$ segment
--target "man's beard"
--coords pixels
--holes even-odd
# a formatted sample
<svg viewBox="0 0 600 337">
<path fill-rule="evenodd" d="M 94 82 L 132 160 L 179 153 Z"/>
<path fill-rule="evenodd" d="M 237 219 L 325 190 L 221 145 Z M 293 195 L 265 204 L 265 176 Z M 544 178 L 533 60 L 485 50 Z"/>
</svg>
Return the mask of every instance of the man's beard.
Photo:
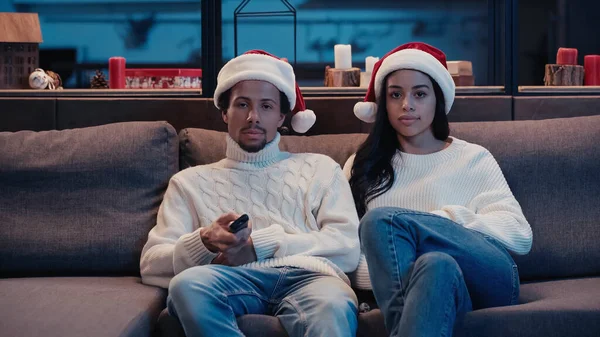
<svg viewBox="0 0 600 337">
<path fill-rule="evenodd" d="M 265 137 L 263 139 L 259 144 L 255 145 L 250 145 L 239 142 L 239 144 L 240 148 L 247 152 L 251 153 L 255 153 L 260 151 L 261 150 L 265 147 L 267 143 L 266 138 L 266 130 L 263 128 L 257 125 L 251 125 L 253 126 L 248 126 L 244 128 L 241 130 L 242 132 L 248 130 L 252 129 L 261 131 Z"/>
<path fill-rule="evenodd" d="M 265 147 L 267 143 L 266 138 L 262 140 L 262 142 L 256 145 L 248 145 L 243 143 L 239 143 L 240 148 L 245 151 L 251 153 L 255 153 L 260 151 Z"/>
</svg>

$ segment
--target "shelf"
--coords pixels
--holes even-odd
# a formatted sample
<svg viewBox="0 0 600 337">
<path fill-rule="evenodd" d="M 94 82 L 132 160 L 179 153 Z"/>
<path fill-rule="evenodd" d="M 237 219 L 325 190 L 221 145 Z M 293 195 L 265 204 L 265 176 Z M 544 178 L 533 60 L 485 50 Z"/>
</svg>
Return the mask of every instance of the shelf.
<svg viewBox="0 0 600 337">
<path fill-rule="evenodd" d="M 463 86 L 455 88 L 456 96 L 466 95 L 481 94 L 492 94 L 496 95 L 505 93 L 505 89 L 504 86 Z"/>
<path fill-rule="evenodd" d="M 160 97 L 197 98 L 202 97 L 202 90 L 194 89 L 128 89 L 122 90 L 100 89 L 76 89 L 54 90 L 40 90 L 26 89 L 24 90 L 0 90 L 0 97 L 31 97 L 48 98 L 71 97 L 81 98 L 90 97 L 114 97 L 127 98 Z M 366 88 L 356 87 L 302 87 L 301 90 L 304 96 L 309 97 L 364 97 L 366 93 Z M 456 96 L 469 95 L 500 95 L 504 93 L 504 86 L 473 86 L 471 87 L 456 87 Z"/>
<path fill-rule="evenodd" d="M 0 97 L 15 97 L 13 98 L 24 97 L 55 98 L 60 97 L 76 97 L 80 98 L 91 97 L 112 97 L 131 98 L 154 97 L 176 97 L 183 98 L 187 97 L 198 98 L 202 97 L 202 90 L 194 89 L 127 89 L 123 90 L 99 89 L 76 89 L 54 90 L 43 90 L 25 89 L 23 90 L 0 90 Z"/>
<path fill-rule="evenodd" d="M 593 95 L 600 95 L 600 86 L 518 86 L 519 93 L 528 94 L 539 94 L 550 95 L 554 94 Z"/>
</svg>

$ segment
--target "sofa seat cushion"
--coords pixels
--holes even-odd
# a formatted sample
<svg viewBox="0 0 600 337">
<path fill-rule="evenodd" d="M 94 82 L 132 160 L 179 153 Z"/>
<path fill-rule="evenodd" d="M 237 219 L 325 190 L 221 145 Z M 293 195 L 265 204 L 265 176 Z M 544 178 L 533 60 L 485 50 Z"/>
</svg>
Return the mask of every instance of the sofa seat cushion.
<svg viewBox="0 0 600 337">
<path fill-rule="evenodd" d="M 36 336 L 55 337 L 84 336 L 88 337 L 99 336 L 150 336 L 155 327 L 158 316 L 166 302 L 166 291 L 162 289 L 143 285 L 140 279 L 135 277 L 55 277 L 53 278 L 16 278 L 0 279 L 0 329 L 2 336 Z"/>
<path fill-rule="evenodd" d="M 237 318 L 238 326 L 245 336 L 251 337 L 255 336 L 266 337 L 288 337 L 287 333 L 276 317 L 265 315 L 245 315 Z M 186 337 L 185 333 L 182 326 L 176 317 L 169 315 L 168 310 L 165 308 L 160 314 L 157 326 L 157 337 Z"/>
<path fill-rule="evenodd" d="M 457 336 L 499 336 L 538 336 L 555 337 L 564 336 L 595 337 L 600 336 L 600 277 L 529 283 L 521 285 L 520 305 L 508 307 L 494 308 L 475 311 L 466 316 L 463 327 Z"/>
<path fill-rule="evenodd" d="M 521 291 L 519 305 L 478 310 L 468 313 L 463 322 L 457 324 L 455 337 L 473 337 L 477 336 L 496 337 L 508 336 L 517 337 L 533 337 L 542 336 L 551 337 L 574 336 L 583 336 L 596 337 L 600 335 L 600 277 L 529 283 L 521 285 Z M 358 336 L 386 336 L 381 333 L 383 317 L 380 311 L 376 309 L 361 317 Z"/>
<path fill-rule="evenodd" d="M 491 337 L 497 336 L 530 337 L 545 336 L 549 337 L 578 336 L 596 337 L 600 335 L 600 277 L 530 283 L 521 285 L 520 305 L 478 310 L 467 314 L 463 322 L 457 325 L 455 336 L 466 337 L 484 336 Z M 248 315 L 238 318 L 238 325 L 246 336 L 269 336 L 286 337 L 287 335 L 276 317 L 263 315 Z M 386 337 L 386 332 L 383 322 L 383 317 L 379 309 L 373 310 L 359 315 L 359 324 L 357 336 L 366 337 Z M 177 319 L 171 316 L 164 310 L 159 319 L 159 336 L 168 337 L 186 337 Z"/>
<path fill-rule="evenodd" d="M 474 337 L 478 336 L 495 337 L 511 336 L 516 337 L 532 337 L 543 336 L 548 337 L 581 336 L 595 337 L 600 336 L 600 277 L 596 277 L 521 284 L 520 305 L 478 310 L 468 313 L 463 322 L 457 324 L 454 337 Z M 378 308 L 360 316 L 358 336 L 386 336 L 383 327 L 383 316 Z"/>
</svg>

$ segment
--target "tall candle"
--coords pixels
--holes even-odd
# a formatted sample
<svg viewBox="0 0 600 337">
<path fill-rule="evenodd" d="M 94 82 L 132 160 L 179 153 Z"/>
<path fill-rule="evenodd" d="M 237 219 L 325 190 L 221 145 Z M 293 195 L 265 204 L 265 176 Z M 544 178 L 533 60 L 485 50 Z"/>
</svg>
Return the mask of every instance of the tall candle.
<svg viewBox="0 0 600 337">
<path fill-rule="evenodd" d="M 336 69 L 350 69 L 352 66 L 351 49 L 351 45 L 343 45 L 339 44 L 334 46 L 334 50 L 335 66 Z"/>
<path fill-rule="evenodd" d="M 584 85 L 596 86 L 600 86 L 600 55 L 586 55 L 584 58 L 584 68 L 585 72 L 584 79 Z"/>
<path fill-rule="evenodd" d="M 125 74 L 126 66 L 126 62 L 125 58 L 121 57 L 111 57 L 109 60 L 109 89 L 125 89 L 126 85 L 126 78 Z"/>
<path fill-rule="evenodd" d="M 562 65 L 577 65 L 578 50 L 574 48 L 559 48 L 557 55 L 557 64 Z"/>
<path fill-rule="evenodd" d="M 372 73 L 374 66 L 377 61 L 379 61 L 379 58 L 377 57 L 368 56 L 365 60 L 365 72 L 368 73 Z"/>
</svg>

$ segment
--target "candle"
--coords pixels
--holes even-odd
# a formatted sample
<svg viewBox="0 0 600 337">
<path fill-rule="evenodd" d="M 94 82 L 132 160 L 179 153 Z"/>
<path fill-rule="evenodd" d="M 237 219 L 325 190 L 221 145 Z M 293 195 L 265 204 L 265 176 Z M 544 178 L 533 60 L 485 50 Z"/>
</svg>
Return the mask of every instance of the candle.
<svg viewBox="0 0 600 337">
<path fill-rule="evenodd" d="M 584 85 L 596 86 L 600 86 L 600 55 L 586 55 L 584 58 L 584 68 L 585 72 L 584 79 Z"/>
<path fill-rule="evenodd" d="M 379 61 L 379 58 L 377 57 L 368 56 L 367 58 L 366 56 L 365 63 L 366 64 L 365 71 L 367 73 L 372 73 L 374 66 L 377 61 Z"/>
<path fill-rule="evenodd" d="M 577 65 L 578 50 L 574 48 L 559 48 L 557 55 L 557 64 L 562 65 Z"/>
<path fill-rule="evenodd" d="M 109 60 L 109 89 L 125 89 L 126 85 L 126 78 L 125 74 L 126 66 L 126 62 L 125 58 L 121 57 L 111 57 Z"/>
<path fill-rule="evenodd" d="M 334 50 L 335 66 L 336 69 L 348 69 L 352 67 L 351 50 L 351 45 L 343 45 L 339 44 L 334 46 Z"/>
</svg>

